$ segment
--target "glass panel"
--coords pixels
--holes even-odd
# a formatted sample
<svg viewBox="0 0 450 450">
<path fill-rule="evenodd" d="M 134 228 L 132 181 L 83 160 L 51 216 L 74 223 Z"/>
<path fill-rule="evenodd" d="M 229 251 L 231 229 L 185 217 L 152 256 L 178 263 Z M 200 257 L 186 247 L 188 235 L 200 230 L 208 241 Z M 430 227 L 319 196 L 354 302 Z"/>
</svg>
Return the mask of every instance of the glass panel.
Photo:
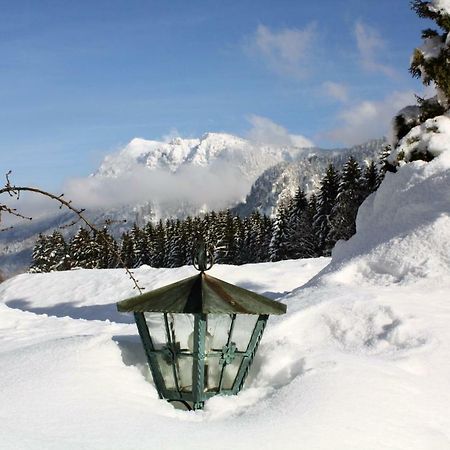
<svg viewBox="0 0 450 450">
<path fill-rule="evenodd" d="M 192 392 L 192 374 L 193 358 L 190 356 L 180 356 L 179 354 L 177 364 L 177 369 L 179 376 L 180 381 L 179 382 L 179 386 L 181 391 L 188 392 Z"/>
<path fill-rule="evenodd" d="M 176 387 L 173 374 L 173 370 L 172 365 L 166 355 L 162 354 L 157 354 L 157 359 L 165 384 L 166 389 L 176 389 Z"/>
<path fill-rule="evenodd" d="M 218 391 L 220 375 L 222 368 L 220 364 L 220 359 L 223 347 L 226 346 L 228 340 L 230 328 L 232 320 L 230 315 L 222 314 L 214 314 L 208 315 L 207 324 L 206 349 L 207 353 L 205 363 L 205 390 L 210 391 Z"/>
<path fill-rule="evenodd" d="M 152 341 L 156 350 L 159 350 L 166 346 L 167 339 L 165 330 L 164 319 L 164 315 L 161 313 L 150 313 L 146 312 L 144 314 L 147 324 Z"/>
<path fill-rule="evenodd" d="M 224 372 L 223 380 L 222 385 L 222 389 L 232 389 L 238 370 L 242 361 L 242 356 L 236 356 L 236 357 L 230 364 L 226 365 Z"/>
<path fill-rule="evenodd" d="M 221 351 L 223 347 L 227 344 L 229 329 L 230 331 L 231 320 L 231 316 L 223 314 L 212 314 L 208 315 L 207 324 L 207 330 L 209 335 L 207 333 L 207 341 L 209 336 L 209 341 L 207 344 L 207 348 L 209 346 L 211 350 Z"/>
<path fill-rule="evenodd" d="M 246 351 L 253 331 L 259 316 L 257 315 L 249 315 L 237 314 L 235 322 L 231 341 L 232 340 L 236 345 L 238 351 Z"/>
<path fill-rule="evenodd" d="M 217 391 L 218 389 L 221 367 L 219 364 L 219 356 L 209 356 L 211 357 L 206 357 L 205 362 L 205 391 Z"/>
<path fill-rule="evenodd" d="M 174 334 L 176 346 L 178 351 L 182 351 L 186 352 L 191 351 L 189 348 L 189 340 L 194 338 L 192 334 L 194 329 L 194 316 L 191 314 L 168 314 L 169 326 L 173 319 L 174 330 Z"/>
</svg>

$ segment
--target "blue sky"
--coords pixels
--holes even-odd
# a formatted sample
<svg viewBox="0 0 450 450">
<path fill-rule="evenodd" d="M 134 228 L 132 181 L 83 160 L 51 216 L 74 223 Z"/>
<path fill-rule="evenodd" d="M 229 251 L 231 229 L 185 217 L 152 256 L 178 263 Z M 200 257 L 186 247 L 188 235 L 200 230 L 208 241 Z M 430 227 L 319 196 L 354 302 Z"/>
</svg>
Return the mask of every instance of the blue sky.
<svg viewBox="0 0 450 450">
<path fill-rule="evenodd" d="M 263 117 L 286 128 L 290 133 L 303 135 L 319 146 L 332 147 L 352 144 L 383 135 L 393 111 L 411 102 L 412 92 L 422 92 L 421 84 L 409 76 L 408 69 L 410 55 L 414 47 L 420 45 L 420 30 L 428 25 L 410 10 L 408 0 L 320 0 L 303 2 L 298 0 L 162 1 L 113 0 L 103 1 L 0 1 L 0 168 L 4 171 L 13 169 L 15 181 L 55 189 L 68 177 L 86 175 L 97 167 L 104 154 L 116 150 L 136 136 L 155 140 L 174 133 L 186 137 L 198 136 L 208 131 L 224 131 L 244 136 L 253 128 L 255 116 Z"/>
</svg>

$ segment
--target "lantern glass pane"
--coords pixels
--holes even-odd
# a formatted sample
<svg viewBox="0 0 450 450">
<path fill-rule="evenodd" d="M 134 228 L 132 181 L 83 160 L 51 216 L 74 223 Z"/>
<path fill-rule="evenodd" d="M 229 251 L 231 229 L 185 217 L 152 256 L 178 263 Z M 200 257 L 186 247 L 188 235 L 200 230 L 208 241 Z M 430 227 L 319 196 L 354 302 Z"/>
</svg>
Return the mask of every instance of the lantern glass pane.
<svg viewBox="0 0 450 450">
<path fill-rule="evenodd" d="M 225 366 L 222 385 L 222 389 L 232 389 L 235 380 L 240 366 L 242 361 L 243 357 L 239 355 L 229 364 Z"/>
<path fill-rule="evenodd" d="M 227 344 L 228 338 L 231 322 L 231 316 L 223 314 L 209 314 L 207 320 L 207 339 L 209 339 L 206 346 L 207 351 L 212 350 L 221 351 L 223 346 Z"/>
<path fill-rule="evenodd" d="M 164 321 L 164 315 L 161 313 L 150 313 L 146 312 L 144 314 L 149 331 L 155 350 L 159 350 L 166 346 L 167 340 Z"/>
<path fill-rule="evenodd" d="M 193 332 L 194 328 L 194 316 L 191 314 L 168 314 L 169 324 L 173 319 L 174 331 L 174 336 L 176 345 L 178 350 L 182 352 L 190 352 L 189 347 L 191 336 Z"/>
<path fill-rule="evenodd" d="M 252 334 L 259 316 L 257 315 L 251 315 L 238 314 L 236 317 L 231 341 L 236 344 L 238 351 L 246 351 Z"/>
<path fill-rule="evenodd" d="M 159 353 L 157 355 L 157 359 L 164 381 L 166 389 L 175 389 L 176 387 L 174 378 L 172 365 L 170 361 L 165 354 Z"/>
<path fill-rule="evenodd" d="M 212 356 L 208 357 L 207 355 L 205 362 L 205 387 L 207 391 L 216 391 L 218 390 L 220 374 L 221 367 L 219 364 L 219 359 L 217 356 L 213 357 Z"/>
<path fill-rule="evenodd" d="M 205 389 L 208 391 L 219 391 L 219 383 L 222 367 L 220 364 L 220 357 L 222 353 L 222 349 L 226 345 L 228 341 L 231 322 L 231 316 L 224 314 L 209 314 L 207 320 L 207 331 L 205 341 L 206 358 L 205 361 Z"/>
<path fill-rule="evenodd" d="M 177 372 L 179 375 L 179 386 L 181 391 L 186 392 L 192 392 L 192 373 L 193 359 L 191 356 L 179 355 L 177 362 Z"/>
</svg>

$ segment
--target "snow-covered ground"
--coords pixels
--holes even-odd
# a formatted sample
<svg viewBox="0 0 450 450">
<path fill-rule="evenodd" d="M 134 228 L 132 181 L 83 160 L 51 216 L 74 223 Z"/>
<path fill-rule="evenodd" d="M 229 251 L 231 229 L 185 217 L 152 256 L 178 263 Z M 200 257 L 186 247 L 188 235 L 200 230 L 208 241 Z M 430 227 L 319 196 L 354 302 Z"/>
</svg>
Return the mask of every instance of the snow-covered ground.
<svg viewBox="0 0 450 450">
<path fill-rule="evenodd" d="M 288 314 L 270 319 L 247 384 L 237 397 L 215 397 L 206 403 L 204 411 L 190 412 L 181 411 L 157 397 L 130 317 L 115 313 L 114 302 L 132 295 L 132 285 L 121 270 L 90 271 L 84 270 L 61 273 L 20 275 L 0 285 L 0 449 L 281 449 L 400 449 L 409 450 L 450 449 L 450 189 L 450 156 L 446 151 L 430 163 L 418 161 L 401 166 L 397 174 L 388 174 L 379 191 L 366 200 L 358 216 L 357 235 L 336 247 L 331 263 L 325 258 L 241 266 L 215 266 L 211 275 L 281 300 L 288 305 Z M 161 269 L 142 268 L 135 271 L 138 279 L 149 290 L 192 274 L 193 268 Z"/>
</svg>

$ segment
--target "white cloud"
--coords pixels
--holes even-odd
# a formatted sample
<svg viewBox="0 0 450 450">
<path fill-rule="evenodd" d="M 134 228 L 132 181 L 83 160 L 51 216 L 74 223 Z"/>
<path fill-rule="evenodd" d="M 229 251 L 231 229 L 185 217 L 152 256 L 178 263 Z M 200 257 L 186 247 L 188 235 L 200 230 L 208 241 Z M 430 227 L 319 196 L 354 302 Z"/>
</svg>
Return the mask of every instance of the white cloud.
<svg viewBox="0 0 450 450">
<path fill-rule="evenodd" d="M 184 167 L 175 173 L 162 169 L 150 170 L 146 167 L 137 164 L 126 172 L 114 178 L 97 176 L 69 180 L 65 187 L 67 197 L 73 199 L 74 204 L 82 205 L 86 208 L 107 208 L 144 203 L 150 200 L 155 201 L 163 209 L 176 207 L 180 208 L 184 205 L 189 205 L 198 208 L 206 204 L 209 208 L 220 209 L 226 207 L 231 203 L 240 201 L 248 192 L 250 185 L 249 180 L 244 180 L 239 169 L 232 164 L 224 162 L 216 162 L 207 167 L 190 166 Z"/>
<path fill-rule="evenodd" d="M 317 36 L 316 27 L 316 23 L 311 23 L 303 29 L 293 28 L 284 28 L 278 31 L 272 31 L 270 28 L 263 25 L 259 25 L 255 33 L 251 38 L 247 48 L 261 57 L 270 68 L 280 74 L 298 77 L 304 76 L 308 72 L 310 58 Z"/>
<path fill-rule="evenodd" d="M 267 118 L 255 115 L 251 115 L 248 119 L 252 126 L 250 130 L 247 134 L 248 139 L 257 145 L 291 146 L 301 147 L 313 147 L 314 145 L 312 141 L 301 135 L 293 135 L 289 133 L 287 129 Z"/>
<path fill-rule="evenodd" d="M 6 205 L 12 209 L 16 209 L 16 212 L 24 216 L 34 218 L 31 222 L 29 220 L 4 212 L 0 216 L 0 230 L 6 228 L 19 224 L 28 223 L 33 224 L 41 218 L 49 214 L 55 214 L 59 212 L 59 204 L 53 200 L 36 193 L 26 192 L 22 192 L 18 201 L 15 197 L 4 196 L 1 201 L 6 203 Z"/>
<path fill-rule="evenodd" d="M 239 159 L 214 160 L 207 166 L 184 165 L 174 173 L 167 169 L 156 169 L 150 170 L 145 166 L 132 159 L 127 162 L 126 171 L 115 177 L 110 177 L 97 175 L 70 179 L 66 181 L 62 190 L 66 198 L 71 200 L 74 207 L 88 209 L 119 208 L 129 205 L 146 204 L 149 200 L 155 202 L 157 208 L 170 214 L 178 213 L 185 207 L 200 209 L 206 205 L 210 208 L 218 210 L 242 200 L 249 192 L 253 179 L 242 175 Z M 285 128 L 264 117 L 253 116 L 249 119 L 252 125 L 249 135 L 251 143 L 245 151 L 254 152 L 257 159 L 260 152 L 265 152 L 263 145 L 294 146 L 299 148 L 313 146 L 311 141 L 300 135 L 289 134 Z M 59 212 L 57 203 L 43 197 L 29 194 L 22 196 L 20 202 L 10 200 L 11 207 L 20 207 L 20 212 L 32 216 L 35 220 Z M 0 228 L 9 226 L 18 221 L 12 216 L 4 214 L 1 218 Z M 179 135 L 174 129 L 166 139 L 170 140 Z"/>
<path fill-rule="evenodd" d="M 412 91 L 395 92 L 388 97 L 380 101 L 363 101 L 341 111 L 338 115 L 339 126 L 327 133 L 326 136 L 342 144 L 349 145 L 359 144 L 369 139 L 378 138 L 385 136 L 390 132 L 390 125 L 393 117 L 399 110 L 407 105 L 415 104 L 415 97 Z"/>
<path fill-rule="evenodd" d="M 396 75 L 395 70 L 390 66 L 383 64 L 378 61 L 381 52 L 386 51 L 386 43 L 379 34 L 376 29 L 360 21 L 355 24 L 355 28 L 354 30 L 358 49 L 361 60 L 361 65 L 368 71 L 380 72 L 391 77 Z"/>
<path fill-rule="evenodd" d="M 162 210 L 173 211 L 187 205 L 198 209 L 205 205 L 216 210 L 226 207 L 243 199 L 250 189 L 252 180 L 242 176 L 241 169 L 235 160 L 222 160 L 216 159 L 206 166 L 183 165 L 174 173 L 167 169 L 157 169 L 151 170 L 135 161 L 131 161 L 125 172 L 116 177 L 95 176 L 72 179 L 67 182 L 64 189 L 67 197 L 73 200 L 75 204 L 90 209 L 102 207 L 109 208 L 146 203 L 149 199 L 155 201 Z M 283 127 L 264 117 L 252 116 L 249 119 L 252 127 L 248 134 L 252 144 L 248 146 L 248 151 L 260 152 L 262 145 L 309 147 L 313 145 L 311 141 L 300 135 L 292 135 Z M 167 138 L 169 140 L 179 133 L 173 131 Z"/>
<path fill-rule="evenodd" d="M 297 147 L 301 148 L 305 148 L 314 147 L 314 143 L 310 140 L 302 135 L 297 135 L 291 134 L 290 136 L 292 144 Z"/>
<path fill-rule="evenodd" d="M 345 85 L 338 83 L 330 81 L 325 81 L 322 85 L 324 92 L 327 96 L 332 98 L 341 102 L 348 102 L 348 89 Z"/>
</svg>

